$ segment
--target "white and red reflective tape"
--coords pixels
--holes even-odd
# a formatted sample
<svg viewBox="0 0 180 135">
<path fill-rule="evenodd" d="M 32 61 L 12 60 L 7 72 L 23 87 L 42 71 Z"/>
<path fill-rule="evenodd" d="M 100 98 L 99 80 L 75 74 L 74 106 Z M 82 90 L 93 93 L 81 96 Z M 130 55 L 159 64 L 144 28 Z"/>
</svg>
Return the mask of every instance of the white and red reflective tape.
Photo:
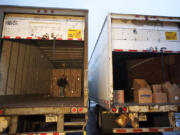
<svg viewBox="0 0 180 135">
<path fill-rule="evenodd" d="M 169 127 L 170 128 L 115 128 L 113 129 L 113 133 L 134 133 L 149 132 L 167 132 L 170 131 L 168 132 L 175 131 L 180 131 L 180 128 L 177 127 L 173 128 Z"/>
<path fill-rule="evenodd" d="M 23 38 L 19 36 L 13 37 L 7 36 L 2 37 L 5 39 L 36 39 L 40 40 L 44 38 L 38 37 L 37 38 L 29 37 Z M 70 38 L 66 39 L 60 38 L 55 39 L 58 40 L 75 40 L 82 41 L 82 38 Z M 48 39 L 44 39 L 47 40 L 54 40 L 52 39 L 46 38 Z"/>
<path fill-rule="evenodd" d="M 114 52 L 147 52 L 156 53 L 160 53 L 160 51 L 155 51 L 157 50 L 152 51 L 142 50 L 138 50 L 128 49 L 130 50 L 126 49 L 114 49 Z M 164 53 L 180 53 L 180 51 L 177 51 L 165 50 Z"/>
<path fill-rule="evenodd" d="M 107 100 L 104 100 L 105 105 L 106 104 L 110 104 L 111 103 Z"/>
<path fill-rule="evenodd" d="M 66 132 L 62 133 L 58 132 L 45 132 L 41 133 L 17 133 L 14 135 L 65 135 L 66 133 Z M 86 135 L 86 131 L 82 131 L 83 135 Z M 67 132 L 67 133 L 68 133 L 69 132 Z"/>
<path fill-rule="evenodd" d="M 65 135 L 65 133 L 54 132 L 51 132 L 47 133 L 17 133 L 14 135 Z"/>
</svg>

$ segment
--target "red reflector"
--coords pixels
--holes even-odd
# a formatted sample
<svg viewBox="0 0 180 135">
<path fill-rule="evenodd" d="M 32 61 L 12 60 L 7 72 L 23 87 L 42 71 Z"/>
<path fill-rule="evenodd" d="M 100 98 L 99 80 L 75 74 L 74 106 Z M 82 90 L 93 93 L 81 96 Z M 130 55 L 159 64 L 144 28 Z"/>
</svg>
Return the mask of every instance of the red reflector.
<svg viewBox="0 0 180 135">
<path fill-rule="evenodd" d="M 125 112 L 127 111 L 127 108 L 125 107 L 121 109 Z"/>
<path fill-rule="evenodd" d="M 75 107 L 74 107 L 70 110 L 74 113 L 78 112 L 77 111 L 77 108 Z"/>
<path fill-rule="evenodd" d="M 137 50 L 127 50 L 130 52 L 137 52 Z"/>
<path fill-rule="evenodd" d="M 36 38 L 40 40 L 41 38 L 42 37 L 38 37 Z"/>
<path fill-rule="evenodd" d="M 10 36 L 4 36 L 5 39 L 10 39 Z"/>
<path fill-rule="evenodd" d="M 4 114 L 3 113 L 3 110 L 0 110 L 0 115 Z"/>
<path fill-rule="evenodd" d="M 119 129 L 115 130 L 115 133 L 126 133 L 126 130 L 122 129 Z"/>
<path fill-rule="evenodd" d="M 142 132 L 142 129 L 133 129 L 133 132 Z"/>
<path fill-rule="evenodd" d="M 62 40 L 62 38 L 57 38 L 57 40 Z"/>
<path fill-rule="evenodd" d="M 174 131 L 174 129 L 172 128 L 165 128 L 164 131 Z"/>
<path fill-rule="evenodd" d="M 16 39 L 21 39 L 21 37 L 17 36 Z"/>
<path fill-rule="evenodd" d="M 123 49 L 114 49 L 115 52 L 123 52 Z"/>
<path fill-rule="evenodd" d="M 28 37 L 25 39 L 32 39 L 32 37 Z"/>
<path fill-rule="evenodd" d="M 112 107 L 112 112 L 116 112 L 117 109 L 114 107 L 113 109 Z"/>
<path fill-rule="evenodd" d="M 159 51 L 154 50 L 151 52 L 156 53 Z"/>
<path fill-rule="evenodd" d="M 58 132 L 54 132 L 53 135 L 59 135 L 59 133 Z"/>
<path fill-rule="evenodd" d="M 79 112 L 83 112 L 83 108 L 79 108 L 78 110 Z"/>
<path fill-rule="evenodd" d="M 160 130 L 156 129 L 149 129 L 149 132 L 158 132 Z"/>
<path fill-rule="evenodd" d="M 167 51 L 169 50 L 165 51 L 165 53 L 173 53 L 173 51 Z"/>
<path fill-rule="evenodd" d="M 68 40 L 74 40 L 72 38 L 68 38 Z"/>
<path fill-rule="evenodd" d="M 40 133 L 40 135 L 47 135 L 47 133 Z"/>
</svg>

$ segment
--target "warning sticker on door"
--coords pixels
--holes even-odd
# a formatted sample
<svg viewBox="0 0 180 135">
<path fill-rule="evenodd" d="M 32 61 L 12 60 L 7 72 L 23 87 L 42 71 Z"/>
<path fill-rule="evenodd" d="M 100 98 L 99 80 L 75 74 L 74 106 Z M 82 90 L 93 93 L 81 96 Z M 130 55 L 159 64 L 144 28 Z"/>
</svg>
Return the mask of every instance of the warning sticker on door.
<svg viewBox="0 0 180 135">
<path fill-rule="evenodd" d="M 165 32 L 166 40 L 177 40 L 177 32 Z"/>
<path fill-rule="evenodd" d="M 81 39 L 82 37 L 82 33 L 80 29 L 69 29 L 68 32 L 68 38 L 74 38 Z"/>
</svg>

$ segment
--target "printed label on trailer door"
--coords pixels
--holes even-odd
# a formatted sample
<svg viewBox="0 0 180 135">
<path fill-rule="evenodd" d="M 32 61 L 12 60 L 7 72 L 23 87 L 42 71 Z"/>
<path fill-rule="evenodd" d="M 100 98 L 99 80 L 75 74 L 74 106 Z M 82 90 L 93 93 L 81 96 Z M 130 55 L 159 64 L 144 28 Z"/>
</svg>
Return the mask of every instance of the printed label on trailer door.
<svg viewBox="0 0 180 135">
<path fill-rule="evenodd" d="M 68 32 L 68 38 L 70 38 L 81 39 L 82 37 L 82 33 L 80 29 L 69 29 Z"/>
<path fill-rule="evenodd" d="M 177 32 L 165 32 L 166 41 L 167 40 L 177 40 Z"/>
<path fill-rule="evenodd" d="M 46 115 L 46 122 L 57 122 L 57 116 L 55 115 Z"/>
</svg>

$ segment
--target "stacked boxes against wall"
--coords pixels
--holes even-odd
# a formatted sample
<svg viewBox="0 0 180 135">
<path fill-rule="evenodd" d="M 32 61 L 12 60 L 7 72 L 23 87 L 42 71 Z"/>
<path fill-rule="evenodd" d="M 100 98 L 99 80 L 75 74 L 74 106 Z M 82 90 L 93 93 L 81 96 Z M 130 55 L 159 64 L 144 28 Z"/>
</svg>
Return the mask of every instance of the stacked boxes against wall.
<svg viewBox="0 0 180 135">
<path fill-rule="evenodd" d="M 52 72 L 52 80 L 51 91 L 51 95 L 55 97 L 59 97 L 60 95 L 60 90 L 58 85 L 57 84 L 58 79 L 59 79 L 64 75 L 65 75 L 67 82 L 67 84 L 65 88 L 64 95 L 66 97 L 79 97 L 81 96 L 81 92 L 82 86 L 81 88 L 82 81 L 81 77 L 82 73 L 82 70 L 80 69 L 53 69 Z"/>
</svg>

